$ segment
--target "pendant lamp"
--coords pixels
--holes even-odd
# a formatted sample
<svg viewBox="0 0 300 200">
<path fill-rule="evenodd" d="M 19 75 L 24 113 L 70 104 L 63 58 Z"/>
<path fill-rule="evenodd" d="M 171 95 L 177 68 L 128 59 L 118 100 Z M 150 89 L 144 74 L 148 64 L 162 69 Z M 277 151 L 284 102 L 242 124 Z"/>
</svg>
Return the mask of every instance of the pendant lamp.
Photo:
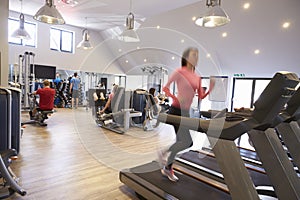
<svg viewBox="0 0 300 200">
<path fill-rule="evenodd" d="M 46 0 L 45 5 L 38 10 L 36 14 L 35 14 L 33 18 L 38 21 L 50 24 L 56 24 L 58 25 L 65 24 L 65 21 L 61 15 L 56 8 L 56 7 L 54 4 L 53 0 Z"/>
<path fill-rule="evenodd" d="M 196 19 L 195 22 L 196 25 L 211 28 L 221 26 L 222 26 L 230 22 L 230 19 L 224 10 L 220 7 L 221 1 L 222 0 L 207 0 L 206 3 L 209 9 L 210 8 L 206 13 L 205 15 Z"/>
<path fill-rule="evenodd" d="M 85 50 L 92 49 L 93 47 L 90 42 L 89 39 L 90 38 L 89 33 L 87 29 L 87 28 L 85 28 L 82 32 L 83 39 L 82 40 L 77 46 L 77 48 Z M 87 18 L 85 18 L 86 22 L 86 27 L 87 27 Z"/>
<path fill-rule="evenodd" d="M 118 39 L 125 42 L 139 42 L 140 40 L 135 30 L 134 29 L 134 14 L 131 12 L 132 8 L 132 0 L 130 0 L 130 12 L 127 17 L 126 20 L 126 29 L 119 35 Z"/>
<path fill-rule="evenodd" d="M 20 0 L 21 2 L 21 12 L 19 18 L 19 28 L 13 32 L 14 33 L 10 36 L 17 38 L 28 40 L 32 39 L 31 38 L 27 31 L 25 30 L 24 26 L 25 22 L 25 18 L 23 13 L 22 12 L 22 0 Z"/>
</svg>

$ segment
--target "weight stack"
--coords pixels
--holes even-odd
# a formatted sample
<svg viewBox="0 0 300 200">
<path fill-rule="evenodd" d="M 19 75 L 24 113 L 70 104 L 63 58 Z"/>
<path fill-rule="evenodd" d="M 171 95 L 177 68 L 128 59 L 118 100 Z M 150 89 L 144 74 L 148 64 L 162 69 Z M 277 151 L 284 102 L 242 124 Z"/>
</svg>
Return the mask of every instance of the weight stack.
<svg viewBox="0 0 300 200">
<path fill-rule="evenodd" d="M 142 116 L 138 117 L 135 117 L 131 119 L 137 124 L 142 124 L 144 122 L 145 118 L 145 112 L 146 102 L 146 98 L 145 93 L 146 95 L 147 91 L 140 89 L 139 90 L 135 90 L 132 97 L 132 107 L 133 107 L 135 111 L 139 111 L 142 112 Z"/>
</svg>

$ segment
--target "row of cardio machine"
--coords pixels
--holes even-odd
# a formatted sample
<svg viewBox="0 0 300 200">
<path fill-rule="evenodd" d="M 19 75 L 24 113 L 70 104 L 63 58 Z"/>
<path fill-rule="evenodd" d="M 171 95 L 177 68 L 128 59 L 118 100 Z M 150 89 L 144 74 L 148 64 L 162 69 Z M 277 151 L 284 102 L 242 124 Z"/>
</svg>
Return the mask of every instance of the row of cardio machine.
<svg viewBox="0 0 300 200">
<path fill-rule="evenodd" d="M 20 151 L 20 138 L 22 133 L 21 124 L 21 90 L 14 88 L 4 87 L 0 87 L 0 199 L 5 199 L 9 197 L 15 193 L 17 193 L 23 196 L 26 195 L 26 191 L 18 184 L 18 179 L 10 167 L 13 160 L 17 159 L 17 156 Z"/>
<path fill-rule="evenodd" d="M 277 72 L 255 103 L 255 109 L 250 113 L 237 112 L 233 113 L 220 113 L 215 118 L 205 119 L 188 118 L 165 114 L 160 114 L 158 118 L 160 122 L 176 125 L 184 126 L 190 129 L 206 134 L 212 148 L 208 150 L 191 151 L 182 154 L 176 161 L 173 166 L 179 181 L 174 183 L 161 175 L 159 163 L 155 161 L 128 169 L 122 170 L 119 174 L 120 181 L 135 191 L 140 198 L 145 199 L 215 199 L 232 199 L 239 200 L 272 199 L 295 200 L 300 198 L 300 178 L 295 169 L 300 167 L 300 130 L 299 126 L 300 116 L 300 88 L 296 90 L 299 80 L 296 74 L 289 72 Z M 238 148 L 234 141 L 246 132 L 255 148 L 255 152 Z"/>
</svg>

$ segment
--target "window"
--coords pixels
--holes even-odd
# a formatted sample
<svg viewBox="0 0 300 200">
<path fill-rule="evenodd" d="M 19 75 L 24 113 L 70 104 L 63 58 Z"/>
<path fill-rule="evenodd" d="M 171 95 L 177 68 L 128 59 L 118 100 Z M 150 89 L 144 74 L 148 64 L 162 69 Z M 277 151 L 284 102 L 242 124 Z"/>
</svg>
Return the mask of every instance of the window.
<svg viewBox="0 0 300 200">
<path fill-rule="evenodd" d="M 11 36 L 15 30 L 17 30 L 19 27 L 19 20 L 17 19 L 8 18 L 8 41 L 10 44 L 14 44 L 27 46 L 36 47 L 36 25 L 35 23 L 27 22 L 25 21 L 24 27 L 25 29 L 29 34 L 31 38 L 30 40 L 25 40 L 18 38 L 11 37 Z"/>
<path fill-rule="evenodd" d="M 59 29 L 53 28 L 51 28 L 50 31 L 50 49 L 53 50 L 57 50 L 57 51 L 73 53 L 73 32 Z"/>
<path fill-rule="evenodd" d="M 122 87 L 126 87 L 126 76 L 115 76 L 115 84 L 116 84 Z"/>
<path fill-rule="evenodd" d="M 231 101 L 232 101 L 231 107 L 231 111 L 233 111 L 233 108 L 241 108 L 239 107 L 253 108 L 254 103 L 271 80 L 270 78 L 233 78 L 233 86 L 232 97 Z"/>
</svg>

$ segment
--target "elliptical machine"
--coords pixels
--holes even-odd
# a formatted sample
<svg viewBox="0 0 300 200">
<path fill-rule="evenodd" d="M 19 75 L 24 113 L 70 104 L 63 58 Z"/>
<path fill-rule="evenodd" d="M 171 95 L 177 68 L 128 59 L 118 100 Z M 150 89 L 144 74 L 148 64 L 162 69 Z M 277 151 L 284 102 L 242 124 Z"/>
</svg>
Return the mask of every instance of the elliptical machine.
<svg viewBox="0 0 300 200">
<path fill-rule="evenodd" d="M 29 110 L 30 121 L 20 123 L 23 125 L 28 124 L 34 124 L 36 123 L 40 125 L 41 126 L 47 126 L 47 125 L 44 121 L 49 118 L 47 117 L 52 114 L 53 114 L 53 110 L 40 110 L 38 107 L 38 103 L 35 95 L 31 93 L 29 94 L 28 92 L 28 99 L 30 111 Z"/>
</svg>

